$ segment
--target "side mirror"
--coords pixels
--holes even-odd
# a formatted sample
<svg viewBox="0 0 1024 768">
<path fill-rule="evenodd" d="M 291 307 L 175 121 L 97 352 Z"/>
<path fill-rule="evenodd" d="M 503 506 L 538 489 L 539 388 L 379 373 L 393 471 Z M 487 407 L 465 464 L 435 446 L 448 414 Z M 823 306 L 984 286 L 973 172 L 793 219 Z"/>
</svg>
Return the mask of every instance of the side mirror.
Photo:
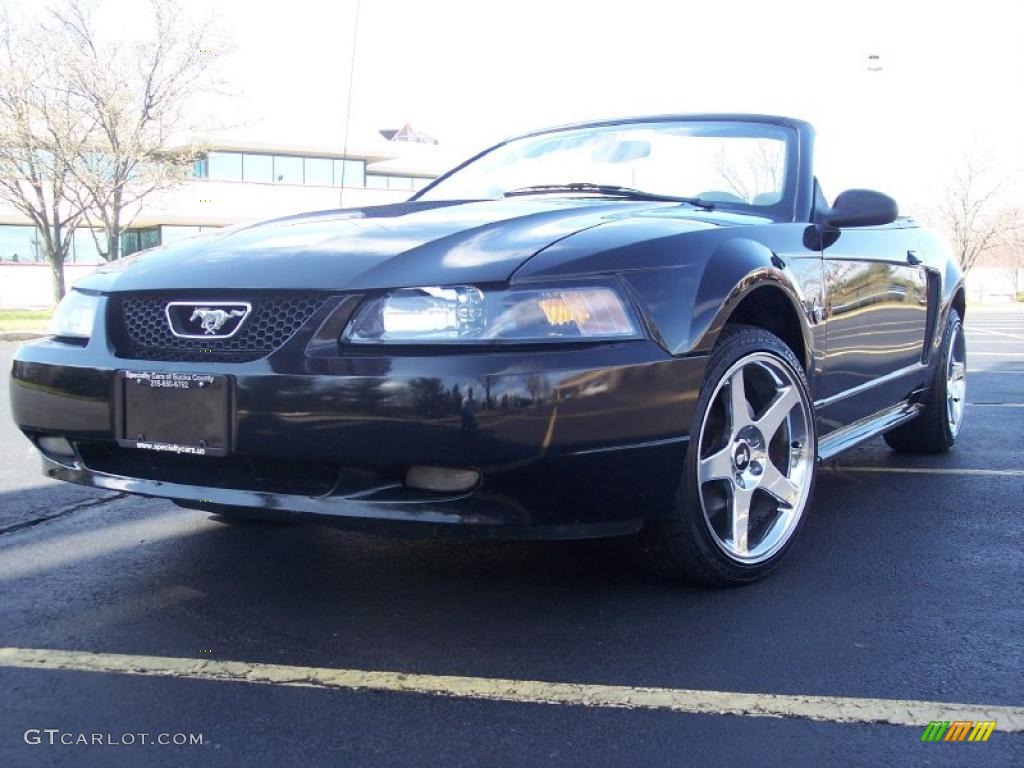
<svg viewBox="0 0 1024 768">
<path fill-rule="evenodd" d="M 843 192 L 836 198 L 833 207 L 816 211 L 816 223 L 825 227 L 835 228 L 884 225 L 894 222 L 898 215 L 898 206 L 895 200 L 888 196 L 876 191 L 864 189 L 852 189 Z"/>
</svg>

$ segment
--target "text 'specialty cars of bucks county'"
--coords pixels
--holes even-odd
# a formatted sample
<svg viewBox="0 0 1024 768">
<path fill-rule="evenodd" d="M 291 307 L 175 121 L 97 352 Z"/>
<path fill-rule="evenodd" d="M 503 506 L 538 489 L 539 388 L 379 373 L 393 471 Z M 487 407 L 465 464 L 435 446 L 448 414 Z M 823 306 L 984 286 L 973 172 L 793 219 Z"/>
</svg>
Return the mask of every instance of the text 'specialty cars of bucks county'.
<svg viewBox="0 0 1024 768">
<path fill-rule="evenodd" d="M 797 119 L 748 115 L 679 115 L 610 120 L 541 131 L 503 142 L 456 168 L 404 203 L 286 217 L 161 247 L 102 268 L 76 285 L 56 312 L 50 337 L 20 347 L 13 365 L 12 404 L 15 421 L 42 453 L 47 476 L 157 498 L 235 518 L 313 519 L 372 530 L 546 538 L 631 535 L 647 558 L 676 575 L 711 584 L 742 583 L 766 575 L 788 552 L 809 509 L 817 463 L 880 433 L 896 451 L 948 450 L 960 431 L 965 389 L 964 294 L 961 272 L 936 237 L 898 214 L 894 200 L 871 190 L 849 190 L 828 204 L 812 168 L 814 129 Z"/>
</svg>

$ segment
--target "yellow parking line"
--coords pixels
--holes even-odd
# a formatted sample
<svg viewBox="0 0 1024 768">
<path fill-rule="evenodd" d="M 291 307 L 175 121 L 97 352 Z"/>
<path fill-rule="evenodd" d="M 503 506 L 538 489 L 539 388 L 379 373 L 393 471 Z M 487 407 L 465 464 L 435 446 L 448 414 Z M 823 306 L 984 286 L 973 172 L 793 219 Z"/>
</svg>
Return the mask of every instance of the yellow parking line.
<svg viewBox="0 0 1024 768">
<path fill-rule="evenodd" d="M 1008 469 L 943 468 L 909 467 L 861 466 L 829 465 L 822 466 L 823 470 L 839 472 L 872 473 L 923 474 L 956 475 L 990 476 L 999 477 L 1024 477 L 1024 470 Z"/>
<path fill-rule="evenodd" d="M 666 710 L 683 713 L 723 714 L 758 717 L 790 717 L 843 723 L 884 723 L 906 726 L 923 726 L 934 720 L 997 720 L 997 731 L 1024 732 L 1024 708 L 912 700 L 748 693 L 554 682 L 279 665 L 232 661 L 9 647 L 0 649 L 0 667 L 106 673 L 333 689 L 413 693 L 507 702 L 572 705 L 589 707 Z"/>
</svg>

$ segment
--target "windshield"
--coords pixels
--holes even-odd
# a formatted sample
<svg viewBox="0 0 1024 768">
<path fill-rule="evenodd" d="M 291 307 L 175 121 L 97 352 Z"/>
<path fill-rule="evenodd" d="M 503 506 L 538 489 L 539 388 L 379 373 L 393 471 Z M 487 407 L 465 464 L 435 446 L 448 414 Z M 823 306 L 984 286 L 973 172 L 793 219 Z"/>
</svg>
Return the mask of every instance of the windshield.
<svg viewBox="0 0 1024 768">
<path fill-rule="evenodd" d="M 561 130 L 512 140 L 487 152 L 421 193 L 419 200 L 461 199 L 496 199 L 527 187 L 549 187 L 535 194 L 558 192 L 558 185 L 583 184 L 623 187 L 659 195 L 698 198 L 703 201 L 737 205 L 767 207 L 777 204 L 785 197 L 788 129 L 776 125 L 738 122 L 651 121 Z M 561 190 L 567 194 L 594 194 L 585 190 Z"/>
</svg>

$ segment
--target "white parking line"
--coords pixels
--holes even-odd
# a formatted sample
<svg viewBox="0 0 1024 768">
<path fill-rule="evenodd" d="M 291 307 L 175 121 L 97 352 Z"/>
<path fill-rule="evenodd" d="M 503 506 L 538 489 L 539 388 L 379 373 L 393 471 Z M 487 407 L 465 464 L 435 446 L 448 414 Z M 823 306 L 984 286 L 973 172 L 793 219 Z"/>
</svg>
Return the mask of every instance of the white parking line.
<svg viewBox="0 0 1024 768">
<path fill-rule="evenodd" d="M 963 475 L 1001 477 L 1024 477 L 1024 470 L 1010 469 L 939 468 L 917 467 L 861 466 L 851 466 L 828 464 L 822 466 L 822 470 L 837 472 L 862 473 L 928 474 L 943 475 Z"/>
<path fill-rule="evenodd" d="M 774 694 L 552 682 L 479 677 L 449 676 L 351 669 L 292 666 L 209 659 L 165 657 L 43 649 L 0 647 L 0 667 L 27 669 L 60 670 L 331 689 L 399 692 L 519 703 L 556 704 L 603 708 L 643 709 L 759 717 L 789 717 L 841 723 L 881 723 L 905 726 L 924 726 L 933 720 L 996 720 L 998 732 L 1024 732 L 1024 708 L 1016 707 L 913 700 Z"/>
<path fill-rule="evenodd" d="M 1019 331 L 1021 326 L 1009 326 L 1017 333 L 1012 333 L 1005 330 L 1000 330 L 1008 326 L 1002 325 L 985 326 L 980 326 L 969 327 L 965 329 L 968 334 L 976 333 L 999 335 L 1024 340 L 1024 336 Z"/>
</svg>

